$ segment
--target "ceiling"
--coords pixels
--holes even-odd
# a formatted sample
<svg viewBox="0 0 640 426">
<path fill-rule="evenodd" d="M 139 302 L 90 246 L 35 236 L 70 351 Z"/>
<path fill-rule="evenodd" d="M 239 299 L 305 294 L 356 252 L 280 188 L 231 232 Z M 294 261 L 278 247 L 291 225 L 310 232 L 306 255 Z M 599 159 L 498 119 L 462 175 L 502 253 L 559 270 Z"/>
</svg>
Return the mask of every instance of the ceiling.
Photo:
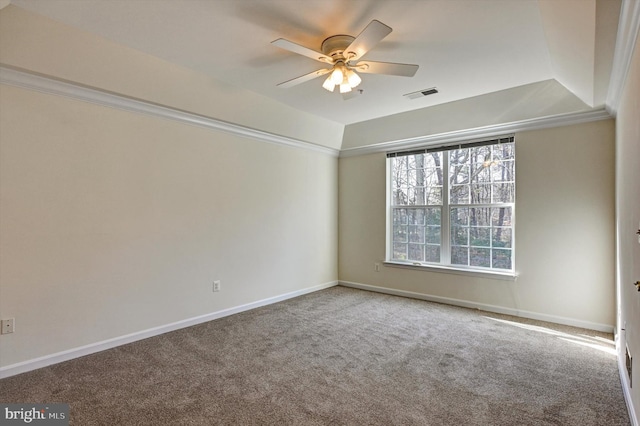
<svg viewBox="0 0 640 426">
<path fill-rule="evenodd" d="M 602 106 L 608 86 L 620 5 L 618 0 L 211 0 L 12 0 L 12 4 L 223 81 L 260 94 L 296 108 L 346 125 L 393 114 L 428 107 L 554 78 L 590 107 Z M 276 84 L 324 67 L 321 63 L 271 45 L 271 41 L 281 37 L 318 51 L 325 37 L 337 34 L 356 35 L 374 18 L 393 28 L 393 32 L 364 56 L 368 60 L 417 64 L 421 67 L 413 78 L 381 75 L 363 74 L 362 94 L 345 101 L 339 93 L 331 93 L 321 88 L 323 78 L 318 78 L 288 89 L 277 88 Z M 439 94 L 410 100 L 402 95 L 436 86 Z"/>
</svg>

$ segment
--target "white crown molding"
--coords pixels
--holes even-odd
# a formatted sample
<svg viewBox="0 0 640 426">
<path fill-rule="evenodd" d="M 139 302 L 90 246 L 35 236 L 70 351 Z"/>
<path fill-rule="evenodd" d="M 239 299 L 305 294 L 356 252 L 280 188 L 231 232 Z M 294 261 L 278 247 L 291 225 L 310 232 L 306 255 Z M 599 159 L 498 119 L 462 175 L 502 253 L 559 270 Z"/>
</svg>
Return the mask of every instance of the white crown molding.
<svg viewBox="0 0 640 426">
<path fill-rule="evenodd" d="M 263 131 L 231 123 L 206 116 L 185 111 L 154 103 L 82 85 L 74 82 L 64 81 L 47 76 L 37 74 L 0 64 L 0 83 L 35 91 L 61 96 L 99 105 L 171 120 L 208 129 L 221 131 L 270 143 L 308 150 L 329 155 L 335 157 L 339 156 L 339 150 L 321 146 L 308 142 Z"/>
<path fill-rule="evenodd" d="M 65 81 L 0 64 L 0 83 L 35 91 L 61 96 L 112 108 L 158 117 L 213 130 L 221 131 L 270 143 L 317 152 L 336 157 L 345 157 L 428 146 L 457 142 L 500 135 L 519 131 L 532 130 L 596 121 L 611 118 L 611 114 L 605 108 L 538 118 L 457 131 L 390 141 L 359 147 L 339 150 L 321 146 L 312 143 L 259 130 L 201 115 L 82 85 L 77 83 Z"/>
<path fill-rule="evenodd" d="M 625 86 L 635 47 L 640 29 L 640 0 L 623 0 L 619 18 L 612 70 L 606 102 L 607 109 L 612 116 L 616 116 L 624 87 Z"/>
<path fill-rule="evenodd" d="M 418 147 L 433 146 L 497 136 L 503 134 L 556 127 L 609 119 L 613 118 L 605 108 L 600 108 L 586 111 L 549 116 L 475 128 L 430 135 L 390 141 L 360 147 L 343 149 L 340 153 L 340 157 L 346 157 L 398 150 L 412 149 Z"/>
</svg>

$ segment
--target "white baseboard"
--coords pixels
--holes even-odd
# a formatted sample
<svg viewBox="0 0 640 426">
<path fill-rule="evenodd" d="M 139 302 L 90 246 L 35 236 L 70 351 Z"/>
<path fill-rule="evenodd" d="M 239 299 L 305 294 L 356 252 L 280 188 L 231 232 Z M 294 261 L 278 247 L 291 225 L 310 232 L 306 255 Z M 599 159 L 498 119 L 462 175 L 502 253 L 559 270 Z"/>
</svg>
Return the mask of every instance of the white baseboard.
<svg viewBox="0 0 640 426">
<path fill-rule="evenodd" d="M 282 301 L 338 285 L 337 280 L 322 284 L 250 303 L 199 316 L 148 329 L 106 340 L 33 359 L 10 365 L 0 368 L 0 379 L 8 377 L 94 353 L 162 334 L 235 314 Z"/>
<path fill-rule="evenodd" d="M 365 284 L 346 281 L 339 281 L 339 285 L 365 290 L 393 295 L 418 299 L 457 306 L 520 317 L 566 325 L 610 333 L 613 333 L 614 329 L 613 325 L 595 323 L 576 319 L 545 314 L 527 311 L 511 308 L 463 300 L 425 294 L 408 291 L 376 286 Z"/>
</svg>

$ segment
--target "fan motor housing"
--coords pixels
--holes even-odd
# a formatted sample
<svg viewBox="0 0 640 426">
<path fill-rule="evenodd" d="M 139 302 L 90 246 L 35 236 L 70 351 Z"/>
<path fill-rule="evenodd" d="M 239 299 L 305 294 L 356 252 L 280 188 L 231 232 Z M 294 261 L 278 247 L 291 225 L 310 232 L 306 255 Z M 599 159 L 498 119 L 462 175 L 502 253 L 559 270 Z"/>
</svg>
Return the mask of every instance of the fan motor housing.
<svg viewBox="0 0 640 426">
<path fill-rule="evenodd" d="M 353 36 L 345 35 L 337 35 L 326 38 L 321 45 L 321 51 L 326 55 L 331 57 L 335 60 L 341 59 L 345 59 L 344 54 L 344 50 L 352 43 L 355 38 Z"/>
</svg>

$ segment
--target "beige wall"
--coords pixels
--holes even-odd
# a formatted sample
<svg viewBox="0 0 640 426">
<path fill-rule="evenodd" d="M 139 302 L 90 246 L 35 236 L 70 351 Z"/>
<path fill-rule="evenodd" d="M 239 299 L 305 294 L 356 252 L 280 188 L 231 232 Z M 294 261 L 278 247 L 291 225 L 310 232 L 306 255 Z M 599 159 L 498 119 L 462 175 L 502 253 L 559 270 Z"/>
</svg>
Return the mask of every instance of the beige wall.
<svg viewBox="0 0 640 426">
<path fill-rule="evenodd" d="M 0 311 L 3 318 L 16 318 L 16 333 L 0 337 L 0 366 L 5 366 L 245 304 L 337 281 L 337 158 L 328 155 L 255 141 L 183 124 L 7 86 L 0 86 L 0 254 Z M 222 292 L 212 293 L 212 280 L 222 281 Z"/>
<path fill-rule="evenodd" d="M 516 138 L 517 173 L 516 256 L 517 281 L 512 281 L 383 266 L 379 272 L 375 272 L 373 263 L 383 261 L 385 253 L 385 155 L 381 153 L 340 159 L 339 178 L 339 275 L 341 281 L 382 287 L 467 302 L 471 305 L 538 318 L 598 328 L 612 328 L 615 323 L 614 304 L 614 123 L 612 119 L 585 124 L 517 133 Z"/>
<path fill-rule="evenodd" d="M 266 300 L 307 291 L 337 281 L 337 158 L 325 152 L 267 143 L 227 133 L 0 84 L 0 317 L 16 319 L 16 333 L 0 336 L 0 368 L 82 347 Z M 331 148 L 340 147 L 343 126 L 313 116 L 48 19 L 9 5 L 0 11 L 0 64 L 100 89 Z M 212 293 L 212 280 L 221 279 L 222 292 Z"/>
<path fill-rule="evenodd" d="M 618 280 L 620 303 L 619 309 L 620 315 L 619 327 L 626 329 L 619 334 L 620 356 L 624 363 L 624 351 L 627 346 L 631 354 L 635 358 L 632 381 L 633 387 L 628 389 L 631 395 L 636 420 L 640 419 L 640 371 L 639 362 L 640 356 L 640 294 L 632 284 L 640 279 L 640 238 L 636 233 L 640 227 L 640 53 L 640 43 L 636 42 L 631 67 L 621 99 L 616 122 L 616 165 L 617 211 L 616 216 L 618 247 Z"/>
</svg>

